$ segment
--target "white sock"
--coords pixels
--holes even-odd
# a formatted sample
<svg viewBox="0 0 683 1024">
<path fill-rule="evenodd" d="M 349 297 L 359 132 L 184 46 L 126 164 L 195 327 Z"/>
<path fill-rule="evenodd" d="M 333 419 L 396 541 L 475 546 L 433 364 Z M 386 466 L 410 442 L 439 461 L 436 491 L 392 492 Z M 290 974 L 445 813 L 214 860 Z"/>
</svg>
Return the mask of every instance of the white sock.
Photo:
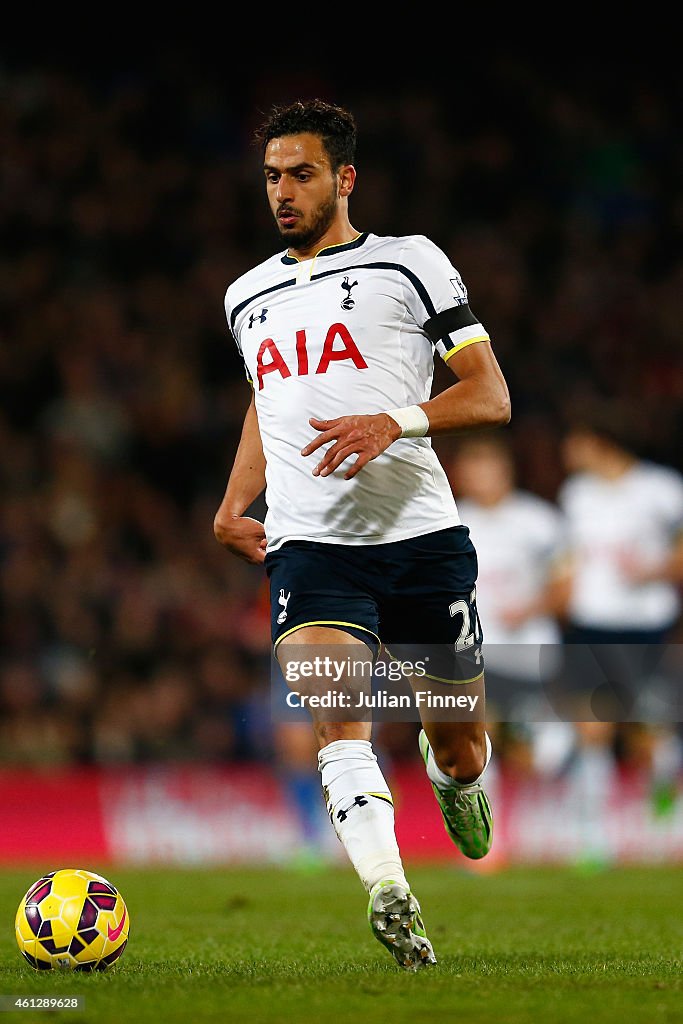
<svg viewBox="0 0 683 1024">
<path fill-rule="evenodd" d="M 440 789 L 457 788 L 466 788 L 470 786 L 477 785 L 482 779 L 491 759 L 492 749 L 490 740 L 488 734 L 485 732 L 486 752 L 486 759 L 484 767 L 480 774 L 476 779 L 466 783 L 459 782 L 441 770 L 438 765 L 434 757 L 433 751 L 430 744 L 426 768 L 429 779 Z"/>
<path fill-rule="evenodd" d="M 367 892 L 381 879 L 391 879 L 408 887 L 395 835 L 392 797 L 369 741 L 355 740 L 341 740 L 330 743 L 319 751 L 318 763 L 329 814 L 336 832 Z"/>
</svg>

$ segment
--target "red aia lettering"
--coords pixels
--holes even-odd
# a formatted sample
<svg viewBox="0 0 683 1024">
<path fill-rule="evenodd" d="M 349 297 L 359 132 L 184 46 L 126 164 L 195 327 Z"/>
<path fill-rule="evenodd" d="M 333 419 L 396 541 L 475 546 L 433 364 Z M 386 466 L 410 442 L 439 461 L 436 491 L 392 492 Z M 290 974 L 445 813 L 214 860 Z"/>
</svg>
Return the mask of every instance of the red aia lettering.
<svg viewBox="0 0 683 1024">
<path fill-rule="evenodd" d="M 308 356 L 306 344 L 307 340 L 305 330 L 297 330 L 296 335 L 297 369 L 298 375 L 308 375 Z"/>
<path fill-rule="evenodd" d="M 321 357 L 316 374 L 326 373 L 330 362 L 351 358 L 356 368 L 361 369 L 367 368 L 367 364 L 362 356 L 345 325 L 339 323 L 331 325 L 326 336 Z M 341 339 L 344 348 L 336 349 L 332 348 L 337 337 Z"/>
<path fill-rule="evenodd" d="M 257 355 L 257 371 L 259 390 L 263 389 L 263 378 L 266 374 L 278 370 L 283 378 L 291 376 L 290 370 L 288 368 L 273 339 L 267 337 L 260 345 Z M 266 352 L 270 354 L 271 361 L 264 363 L 263 358 Z"/>
<path fill-rule="evenodd" d="M 351 359 L 358 370 L 367 368 L 367 364 L 345 325 L 338 323 L 332 325 L 327 332 L 316 374 L 326 373 L 331 362 Z M 278 371 L 283 379 L 292 375 L 273 338 L 267 338 L 261 343 L 257 355 L 257 374 L 259 391 L 263 388 L 263 378 L 267 373 Z M 296 332 L 297 375 L 301 376 L 309 373 L 306 331 L 302 329 Z M 334 348 L 337 339 L 341 340 L 341 347 Z M 263 361 L 267 354 L 268 362 Z"/>
</svg>

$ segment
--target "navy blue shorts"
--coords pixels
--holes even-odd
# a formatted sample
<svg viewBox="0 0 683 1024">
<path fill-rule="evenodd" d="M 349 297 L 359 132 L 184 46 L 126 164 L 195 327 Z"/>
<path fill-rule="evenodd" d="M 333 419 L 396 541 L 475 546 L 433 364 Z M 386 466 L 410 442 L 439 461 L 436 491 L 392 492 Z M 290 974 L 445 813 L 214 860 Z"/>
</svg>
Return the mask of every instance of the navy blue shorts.
<svg viewBox="0 0 683 1024">
<path fill-rule="evenodd" d="M 476 608 L 477 555 L 466 526 L 456 526 L 397 542 L 356 546 L 292 540 L 265 557 L 265 567 L 270 581 L 272 641 L 275 649 L 280 641 L 304 626 L 322 625 L 342 630 L 360 638 L 378 655 L 382 647 L 391 658 L 413 662 L 428 658 L 427 678 L 445 682 L 470 682 L 483 676 L 482 633 Z"/>
</svg>

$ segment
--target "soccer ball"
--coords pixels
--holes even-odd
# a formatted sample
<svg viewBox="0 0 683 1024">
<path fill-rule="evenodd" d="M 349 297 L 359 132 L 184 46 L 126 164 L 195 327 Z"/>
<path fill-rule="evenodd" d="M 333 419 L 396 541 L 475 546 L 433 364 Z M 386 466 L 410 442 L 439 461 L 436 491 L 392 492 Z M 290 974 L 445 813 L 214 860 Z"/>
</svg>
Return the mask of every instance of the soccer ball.
<svg viewBox="0 0 683 1024">
<path fill-rule="evenodd" d="M 33 883 L 20 902 L 15 918 L 15 932 L 19 950 L 31 966 L 37 970 L 63 969 L 81 971 L 106 970 L 122 955 L 127 943 L 130 923 L 127 908 L 121 895 L 113 885 L 103 877 L 88 870 L 67 868 L 50 872 Z"/>
</svg>

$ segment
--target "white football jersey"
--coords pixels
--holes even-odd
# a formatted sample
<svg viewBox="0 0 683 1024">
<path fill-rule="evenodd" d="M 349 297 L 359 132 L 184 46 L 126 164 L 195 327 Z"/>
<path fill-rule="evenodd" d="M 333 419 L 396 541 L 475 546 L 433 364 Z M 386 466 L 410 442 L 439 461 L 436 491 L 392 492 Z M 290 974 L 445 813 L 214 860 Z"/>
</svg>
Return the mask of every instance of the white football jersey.
<svg viewBox="0 0 683 1024">
<path fill-rule="evenodd" d="M 566 479 L 557 497 L 568 521 L 569 545 L 574 562 L 574 579 L 570 610 L 571 620 L 579 626 L 609 629 L 657 629 L 669 627 L 680 612 L 680 599 L 677 587 L 666 582 L 634 583 L 629 579 L 627 566 L 632 560 L 655 567 L 667 557 L 676 534 L 683 526 L 683 477 L 673 468 L 642 461 L 618 478 L 611 481 L 589 473 L 578 473 Z"/>
<path fill-rule="evenodd" d="M 281 252 L 244 274 L 226 289 L 225 305 L 227 320 L 251 381 L 266 462 L 266 539 L 269 552 L 291 539 L 358 545 L 396 541 L 461 524 L 452 489 L 428 438 L 400 438 L 350 480 L 343 479 L 355 456 L 324 478 L 311 473 L 323 454 L 322 448 L 305 459 L 299 452 L 319 434 L 309 423 L 309 417 L 327 420 L 353 414 L 373 414 L 426 401 L 431 397 L 435 350 L 445 361 L 468 344 L 489 340 L 485 329 L 469 309 L 464 282 L 443 251 L 424 236 L 382 237 L 365 232 L 351 242 L 324 249 L 313 258 L 301 261 Z"/>
<path fill-rule="evenodd" d="M 529 492 L 515 490 L 494 506 L 484 506 L 463 496 L 457 500 L 462 522 L 467 525 L 478 556 L 477 609 L 483 625 L 487 667 L 507 675 L 535 679 L 539 673 L 540 645 L 560 644 L 562 639 L 561 629 L 556 619 L 548 615 L 535 616 L 514 627 L 506 624 L 505 615 L 529 604 L 539 597 L 546 584 L 553 565 L 563 555 L 565 540 L 563 516 L 555 505 Z"/>
</svg>

